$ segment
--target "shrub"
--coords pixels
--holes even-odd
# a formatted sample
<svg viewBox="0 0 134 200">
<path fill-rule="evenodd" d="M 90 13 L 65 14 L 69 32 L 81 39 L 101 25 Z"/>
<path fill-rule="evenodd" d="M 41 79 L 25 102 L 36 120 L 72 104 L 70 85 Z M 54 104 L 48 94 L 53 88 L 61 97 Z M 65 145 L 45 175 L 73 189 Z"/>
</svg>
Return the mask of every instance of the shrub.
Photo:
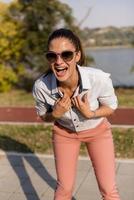
<svg viewBox="0 0 134 200">
<path fill-rule="evenodd" d="M 17 83 L 18 80 L 17 77 L 16 73 L 12 70 L 12 68 L 5 66 L 2 64 L 0 64 L 0 92 L 6 92 L 10 90 L 15 83 Z"/>
</svg>

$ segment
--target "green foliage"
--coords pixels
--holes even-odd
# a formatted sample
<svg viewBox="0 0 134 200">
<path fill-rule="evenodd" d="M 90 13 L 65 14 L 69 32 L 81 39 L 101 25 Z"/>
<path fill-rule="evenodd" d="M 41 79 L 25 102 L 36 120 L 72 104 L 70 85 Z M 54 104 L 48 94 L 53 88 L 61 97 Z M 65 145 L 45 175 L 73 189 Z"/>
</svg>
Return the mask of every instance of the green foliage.
<svg viewBox="0 0 134 200">
<path fill-rule="evenodd" d="M 14 22 L 10 21 L 5 21 L 4 19 L 3 24 L 1 21 L 0 26 L 0 58 L 0 62 L 9 62 L 11 65 L 12 63 L 11 59 L 12 60 L 16 59 L 16 62 L 20 60 L 21 55 L 21 51 L 24 41 L 20 39 L 18 32 L 19 27 L 17 27 L 17 26 Z"/>
<path fill-rule="evenodd" d="M 5 92 L 10 90 L 11 86 L 17 82 L 17 77 L 13 70 L 9 67 L 3 66 L 5 65 L 0 64 L 0 92 Z"/>
<path fill-rule="evenodd" d="M 22 48 L 24 43 L 24 39 L 22 38 L 20 29 L 22 27 L 20 23 L 15 20 L 11 19 L 10 16 L 9 10 L 9 6 L 5 6 L 7 5 L 3 3 L 0 3 L 0 92 L 7 91 L 9 91 L 19 78 L 20 70 L 20 63 L 19 65 L 22 56 L 21 51 Z"/>
<path fill-rule="evenodd" d="M 0 10 L 0 48 L 0 63 L 7 63 L 11 66 L 13 67 L 18 66 L 14 64 L 17 63 L 19 63 L 21 56 L 21 49 L 22 49 L 24 44 L 24 40 L 22 37 L 21 31 L 22 27 L 22 24 L 16 20 L 12 18 L 11 17 L 9 10 L 9 7 L 5 6 L 2 6 Z M 0 5 L 1 7 L 1 2 Z M 3 3 L 2 5 L 4 5 Z"/>
<path fill-rule="evenodd" d="M 66 4 L 62 3 L 58 0 L 53 0 L 49 1 L 45 0 L 15 0 L 8 4 L 0 3 L 0 64 L 3 66 L 9 66 L 17 76 L 19 81 L 16 86 L 22 87 L 29 91 L 31 88 L 36 77 L 43 72 L 47 70 L 48 64 L 45 59 L 44 52 L 46 48 L 48 36 L 54 29 L 61 27 L 65 27 L 70 28 L 75 32 L 81 37 L 82 31 L 77 27 L 75 23 L 75 19 L 72 14 L 72 9 Z M 86 57 L 86 63 L 93 62 L 93 61 L 90 57 Z M 14 82 L 10 81 L 10 85 Z"/>
<path fill-rule="evenodd" d="M 48 37 L 49 34 L 56 28 L 60 25 L 65 26 L 73 27 L 74 19 L 72 16 L 72 11 L 69 7 L 68 5 L 62 3 L 57 0 L 53 0 L 49 1 L 45 0 L 44 1 L 40 0 L 34 1 L 19 0 L 18 2 L 12 3 L 10 7 L 9 8 L 10 15 L 12 20 L 15 20 L 21 24 L 22 24 L 22 27 L 20 31 L 21 33 L 21 40 L 24 39 L 23 47 L 22 47 L 20 52 L 22 57 L 21 58 L 20 62 L 21 62 L 25 65 L 26 69 L 28 68 L 33 69 L 35 73 L 38 72 L 44 72 L 45 69 L 47 69 L 47 65 L 46 61 L 44 57 L 44 52 L 46 49 L 46 45 Z"/>
<path fill-rule="evenodd" d="M 72 15 L 72 11 L 70 7 L 66 4 L 59 2 L 61 1 L 55 0 L 48 1 L 46 0 L 39 0 L 35 1 L 31 0 L 13 0 L 9 5 L 0 2 L 0 64 L 3 66 L 10 66 L 15 73 L 17 74 L 19 82 L 18 85 L 25 88 L 30 91 L 33 81 L 38 75 L 43 72 L 47 69 L 48 64 L 45 59 L 44 54 L 45 49 L 46 51 L 46 45 L 48 36 L 55 28 L 60 27 L 69 27 L 78 32 L 78 27 L 75 26 L 75 20 Z"/>
</svg>

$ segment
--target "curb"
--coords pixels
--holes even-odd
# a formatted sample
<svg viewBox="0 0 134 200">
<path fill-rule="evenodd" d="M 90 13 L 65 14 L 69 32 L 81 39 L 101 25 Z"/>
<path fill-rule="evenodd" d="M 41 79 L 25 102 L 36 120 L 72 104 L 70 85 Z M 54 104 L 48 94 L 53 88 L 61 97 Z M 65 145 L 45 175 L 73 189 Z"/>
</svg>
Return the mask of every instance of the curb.
<svg viewBox="0 0 134 200">
<path fill-rule="evenodd" d="M 44 154 L 34 153 L 36 154 L 30 153 L 23 153 L 11 152 L 7 152 L 0 150 L 0 155 L 3 156 L 9 155 L 10 156 L 15 156 L 30 157 L 36 157 L 45 158 L 54 159 L 54 156 L 49 154 Z M 125 159 L 121 158 L 123 159 L 115 159 L 116 162 L 121 163 L 134 163 L 134 159 Z M 79 156 L 78 160 L 90 160 L 90 158 L 88 156 L 84 157 L 86 156 Z"/>
</svg>

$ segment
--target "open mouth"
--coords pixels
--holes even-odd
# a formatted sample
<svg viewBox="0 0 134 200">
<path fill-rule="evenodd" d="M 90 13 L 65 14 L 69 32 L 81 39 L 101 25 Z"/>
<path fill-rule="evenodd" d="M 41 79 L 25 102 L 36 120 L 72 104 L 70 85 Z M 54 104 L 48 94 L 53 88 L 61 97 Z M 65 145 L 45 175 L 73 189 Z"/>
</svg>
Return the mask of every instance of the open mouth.
<svg viewBox="0 0 134 200">
<path fill-rule="evenodd" d="M 56 74 L 56 75 L 62 77 L 60 76 L 64 76 L 68 68 L 67 67 L 63 68 L 61 67 L 57 67 L 59 68 L 55 68 Z"/>
</svg>

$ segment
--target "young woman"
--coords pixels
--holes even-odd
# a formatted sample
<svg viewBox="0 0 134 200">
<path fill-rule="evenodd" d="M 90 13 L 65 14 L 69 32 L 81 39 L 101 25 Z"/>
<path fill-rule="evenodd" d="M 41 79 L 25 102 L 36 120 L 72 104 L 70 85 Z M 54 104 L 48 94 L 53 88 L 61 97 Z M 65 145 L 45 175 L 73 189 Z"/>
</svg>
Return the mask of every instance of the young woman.
<svg viewBox="0 0 134 200">
<path fill-rule="evenodd" d="M 115 179 L 115 171 L 114 150 L 111 129 L 110 125 L 106 118 L 108 116 L 112 114 L 117 107 L 117 99 L 115 95 L 111 79 L 110 78 L 110 74 L 106 73 L 101 70 L 89 67 L 83 67 L 84 59 L 84 55 L 80 40 L 71 30 L 65 29 L 59 29 L 50 34 L 48 41 L 46 57 L 48 61 L 50 69 L 49 72 L 40 77 L 35 83 L 33 90 L 33 94 L 36 101 L 36 106 L 37 112 L 42 119 L 46 121 L 54 121 L 53 134 L 52 139 L 54 152 L 57 177 L 57 187 L 54 196 L 54 200 L 71 200 L 75 182 L 76 168 L 81 141 L 85 143 L 94 169 L 98 184 L 103 200 L 120 200 L 116 186 Z"/>
</svg>

